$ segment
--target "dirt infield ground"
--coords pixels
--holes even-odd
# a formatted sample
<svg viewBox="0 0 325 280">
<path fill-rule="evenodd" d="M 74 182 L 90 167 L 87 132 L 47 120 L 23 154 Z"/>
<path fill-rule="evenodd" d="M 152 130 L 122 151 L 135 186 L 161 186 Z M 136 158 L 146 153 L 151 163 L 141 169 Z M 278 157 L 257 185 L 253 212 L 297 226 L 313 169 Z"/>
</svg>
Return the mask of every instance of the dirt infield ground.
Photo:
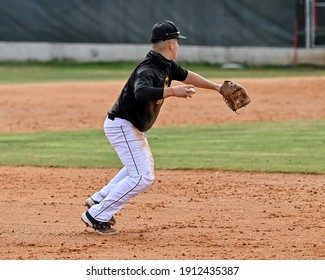
<svg viewBox="0 0 325 280">
<path fill-rule="evenodd" d="M 85 209 L 83 203 L 86 198 L 101 187 L 117 170 L 109 169 L 43 168 L 2 166 L 0 170 L 0 216 L 0 249 L 1 259 L 238 259 L 325 259 L 325 175 L 279 174 L 270 174 L 246 172 L 226 172 L 217 170 L 197 171 L 170 171 L 156 170 L 156 181 L 152 187 L 135 198 L 117 215 L 119 234 L 112 236 L 98 236 L 81 222 L 80 215 Z M 243 83 L 251 94 L 252 104 L 236 116 L 226 108 L 221 98 L 211 92 L 200 90 L 193 99 L 167 99 L 155 126 L 194 124 L 229 123 L 255 121 L 310 119 L 325 119 L 325 78 L 310 78 L 256 79 L 237 80 Z M 42 130 L 51 130 L 101 128 L 105 114 L 116 98 L 123 82 L 99 83 L 19 85 L 0 86 L 0 133 Z"/>
</svg>

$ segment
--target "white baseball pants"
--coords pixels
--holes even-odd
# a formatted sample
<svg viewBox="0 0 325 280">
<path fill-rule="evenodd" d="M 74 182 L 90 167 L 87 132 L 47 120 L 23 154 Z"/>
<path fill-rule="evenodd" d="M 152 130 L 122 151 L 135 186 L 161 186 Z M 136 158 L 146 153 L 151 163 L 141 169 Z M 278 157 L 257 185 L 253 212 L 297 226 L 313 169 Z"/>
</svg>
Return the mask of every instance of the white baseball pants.
<svg viewBox="0 0 325 280">
<path fill-rule="evenodd" d="M 154 162 L 150 148 L 146 137 L 146 133 L 141 132 L 128 121 L 123 119 L 117 118 L 113 120 L 106 118 L 104 125 L 104 129 L 106 136 L 113 147 L 124 166 L 112 180 L 98 192 L 92 195 L 92 199 L 101 203 L 93 206 L 88 210 L 91 216 L 95 219 L 101 222 L 106 222 L 126 204 L 128 200 L 140 193 L 154 183 Z"/>
</svg>

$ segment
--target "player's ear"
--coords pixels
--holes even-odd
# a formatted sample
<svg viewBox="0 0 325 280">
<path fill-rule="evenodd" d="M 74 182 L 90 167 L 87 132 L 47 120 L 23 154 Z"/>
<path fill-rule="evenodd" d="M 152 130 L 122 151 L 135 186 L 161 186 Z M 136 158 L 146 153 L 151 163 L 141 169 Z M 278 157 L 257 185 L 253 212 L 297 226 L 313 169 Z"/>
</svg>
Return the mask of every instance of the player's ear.
<svg viewBox="0 0 325 280">
<path fill-rule="evenodd" d="M 169 50 L 173 50 L 174 47 L 173 46 L 172 40 L 168 40 L 167 42 L 167 46 Z"/>
<path fill-rule="evenodd" d="M 170 40 L 169 43 L 171 51 L 172 50 L 174 49 L 174 44 L 173 40 Z"/>
</svg>

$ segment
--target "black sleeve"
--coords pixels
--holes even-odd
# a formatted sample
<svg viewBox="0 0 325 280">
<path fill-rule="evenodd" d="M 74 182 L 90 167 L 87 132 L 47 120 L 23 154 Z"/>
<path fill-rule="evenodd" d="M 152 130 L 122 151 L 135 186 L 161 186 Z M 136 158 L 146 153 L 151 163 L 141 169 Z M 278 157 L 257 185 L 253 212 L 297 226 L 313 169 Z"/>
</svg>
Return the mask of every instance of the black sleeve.
<svg viewBox="0 0 325 280">
<path fill-rule="evenodd" d="M 181 82 L 185 80 L 186 79 L 188 74 L 188 70 L 187 70 L 183 68 L 175 62 L 173 61 L 172 67 L 173 71 L 173 75 L 172 79 L 174 80 L 181 81 Z"/>
<path fill-rule="evenodd" d="M 154 74 L 148 71 L 139 71 L 135 79 L 134 86 L 134 93 L 136 100 L 143 101 L 150 101 L 163 99 L 163 94 L 164 88 L 162 87 L 156 87 L 155 84 L 155 78 Z"/>
<path fill-rule="evenodd" d="M 163 94 L 164 88 L 145 87 L 143 87 L 136 91 L 135 92 L 135 98 L 140 101 L 143 101 L 150 100 L 150 101 L 163 99 Z"/>
</svg>

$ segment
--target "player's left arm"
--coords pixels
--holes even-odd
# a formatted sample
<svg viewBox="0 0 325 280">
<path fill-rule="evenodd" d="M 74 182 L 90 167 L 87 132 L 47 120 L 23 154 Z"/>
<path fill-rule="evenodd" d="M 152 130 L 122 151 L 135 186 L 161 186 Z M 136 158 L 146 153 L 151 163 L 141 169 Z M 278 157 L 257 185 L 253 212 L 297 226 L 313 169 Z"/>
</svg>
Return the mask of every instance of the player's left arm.
<svg viewBox="0 0 325 280">
<path fill-rule="evenodd" d="M 193 85 L 196 87 L 213 90 L 215 90 L 220 93 L 220 89 L 222 84 L 218 84 L 211 81 L 194 72 L 190 71 L 188 71 L 188 73 L 187 78 L 182 82 L 184 83 Z"/>
</svg>

